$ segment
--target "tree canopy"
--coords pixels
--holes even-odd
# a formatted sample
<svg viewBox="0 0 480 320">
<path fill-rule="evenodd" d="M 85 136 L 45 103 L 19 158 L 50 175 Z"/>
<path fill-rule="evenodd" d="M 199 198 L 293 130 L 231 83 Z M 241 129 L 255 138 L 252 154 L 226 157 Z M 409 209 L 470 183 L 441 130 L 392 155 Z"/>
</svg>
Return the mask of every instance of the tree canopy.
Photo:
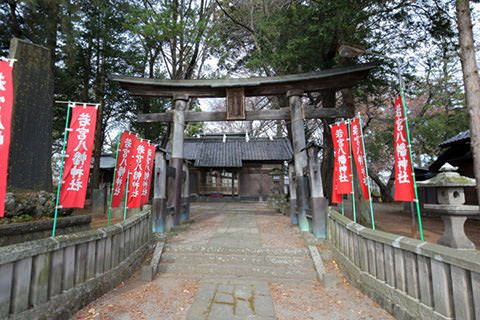
<svg viewBox="0 0 480 320">
<path fill-rule="evenodd" d="M 352 0 L 334 1 L 312 0 L 133 0 L 76 0 L 3 0 L 0 4 L 0 49 L 3 56 L 7 55 L 10 39 L 15 36 L 51 48 L 55 82 L 56 99 L 99 102 L 103 105 L 99 117 L 101 125 L 96 135 L 96 155 L 113 148 L 121 128 L 131 130 L 159 143 L 169 132 L 165 124 L 144 124 L 136 122 L 136 113 L 161 112 L 172 108 L 169 100 L 154 98 L 132 98 L 107 77 L 112 74 L 171 79 L 191 79 L 242 76 L 266 76 L 315 71 L 378 59 L 379 67 L 364 82 L 352 90 L 337 92 L 321 92 L 307 96 L 313 104 L 332 108 L 342 105 L 362 114 L 372 177 L 381 189 L 384 198 L 388 200 L 387 176 L 393 162 L 393 101 L 398 92 L 397 71 L 393 59 L 379 59 L 368 55 L 355 58 L 341 58 L 336 50 L 342 43 L 364 46 L 368 51 L 399 59 L 407 86 L 407 102 L 410 112 L 416 165 L 427 166 L 438 154 L 438 143 L 468 128 L 460 70 L 459 50 L 454 4 L 437 0 L 404 1 L 400 0 Z M 329 122 L 309 121 L 304 125 L 309 138 L 323 144 L 324 181 L 330 181 L 326 173 L 331 171 L 332 159 Z M 288 123 L 273 122 L 245 127 L 259 134 L 288 134 Z M 54 133 L 58 150 L 65 119 L 65 107 L 55 104 Z M 249 105 L 265 108 L 277 108 L 286 104 L 284 96 L 253 102 Z M 187 129 L 188 135 L 203 131 L 201 124 L 191 124 Z M 199 108 L 199 102 L 194 100 L 194 107 Z"/>
</svg>

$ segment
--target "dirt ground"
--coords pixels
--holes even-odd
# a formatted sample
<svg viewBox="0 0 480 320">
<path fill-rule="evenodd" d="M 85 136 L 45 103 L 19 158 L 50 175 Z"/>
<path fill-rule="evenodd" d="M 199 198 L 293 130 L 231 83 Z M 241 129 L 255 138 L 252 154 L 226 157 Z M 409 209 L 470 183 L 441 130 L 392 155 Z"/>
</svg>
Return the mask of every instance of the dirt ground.
<svg viewBox="0 0 480 320">
<path fill-rule="evenodd" d="M 282 248 L 289 247 L 300 248 L 305 247 L 304 241 L 298 228 L 292 228 L 290 224 L 290 218 L 282 214 L 269 213 L 271 214 L 256 214 L 256 221 L 260 234 L 262 243 L 264 247 L 273 247 Z"/>
<path fill-rule="evenodd" d="M 139 270 L 128 280 L 76 313 L 70 320 L 83 319 L 88 320 L 95 319 L 100 320 L 147 319 L 178 320 L 185 319 L 186 313 L 189 307 L 192 303 L 199 284 L 199 280 L 185 279 L 163 278 L 157 278 L 150 283 L 146 283 L 141 280 L 141 273 Z"/>
<path fill-rule="evenodd" d="M 376 228 L 383 231 L 411 237 L 411 217 L 410 212 L 405 212 L 403 209 L 403 203 L 374 203 L 374 213 Z M 422 221 L 424 240 L 429 242 L 436 243 L 443 233 L 444 229 L 444 225 L 440 216 L 423 216 Z M 475 243 L 477 249 L 480 248 L 480 220 L 467 219 L 465 226 L 465 232 L 471 241 Z M 345 215 L 351 219 L 353 219 L 352 209 L 350 201 L 345 201 Z M 338 212 L 342 212 L 340 204 L 337 208 Z"/>
</svg>

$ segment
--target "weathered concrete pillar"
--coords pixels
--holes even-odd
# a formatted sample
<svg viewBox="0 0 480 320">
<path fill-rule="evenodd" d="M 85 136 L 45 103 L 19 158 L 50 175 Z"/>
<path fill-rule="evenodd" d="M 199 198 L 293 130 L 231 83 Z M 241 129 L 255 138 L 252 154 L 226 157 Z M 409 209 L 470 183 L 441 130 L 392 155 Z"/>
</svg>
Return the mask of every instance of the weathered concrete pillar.
<svg viewBox="0 0 480 320">
<path fill-rule="evenodd" d="M 10 58 L 16 59 L 13 70 L 13 85 L 14 89 L 11 137 L 11 143 L 9 153 L 8 186 L 16 189 L 33 190 L 39 191 L 44 190 L 50 191 L 52 183 L 51 168 L 52 124 L 54 78 L 50 60 L 51 59 L 50 50 L 44 47 L 22 40 L 15 38 L 10 42 Z"/>
<path fill-rule="evenodd" d="M 304 170 L 307 166 L 307 156 L 305 148 L 306 143 L 305 140 L 304 123 L 303 118 L 301 96 L 303 95 L 303 91 L 297 90 L 288 90 L 287 95 L 289 101 L 291 116 L 292 138 L 294 153 L 295 174 L 297 193 L 297 210 L 299 227 L 301 231 L 309 231 L 309 225 L 306 216 L 306 212 L 308 204 L 306 185 L 308 182 L 304 174 Z"/>
<path fill-rule="evenodd" d="M 185 221 L 190 219 L 190 208 L 189 193 L 190 195 L 189 188 L 190 181 L 189 176 L 189 170 L 187 165 L 183 163 L 183 171 L 185 175 L 184 178 L 184 184 L 182 190 L 182 198 L 183 208 L 184 206 L 182 213 L 181 221 Z"/>
<path fill-rule="evenodd" d="M 313 233 L 316 238 L 321 238 L 326 239 L 326 228 L 327 214 L 328 200 L 324 197 L 320 166 L 318 156 L 319 148 L 315 146 L 308 149 L 309 169 L 312 211 L 312 225 Z"/>
<path fill-rule="evenodd" d="M 184 95 L 174 95 L 173 98 L 174 107 L 173 128 L 172 154 L 171 165 L 175 170 L 174 197 L 174 209 L 173 222 L 175 226 L 180 225 L 181 215 L 181 200 L 183 176 L 182 172 L 184 151 L 184 138 L 185 116 L 184 112 L 187 108 L 188 96 Z"/>
<path fill-rule="evenodd" d="M 154 194 L 152 203 L 153 221 L 153 226 L 152 228 L 153 232 L 166 232 L 167 214 L 166 182 L 167 166 L 165 158 L 165 153 L 160 150 L 156 150 L 155 154 L 154 171 Z"/>
<path fill-rule="evenodd" d="M 297 208 L 296 184 L 295 179 L 295 172 L 293 163 L 289 163 L 288 168 L 289 180 L 290 202 L 290 214 L 291 224 L 298 225 Z"/>
</svg>

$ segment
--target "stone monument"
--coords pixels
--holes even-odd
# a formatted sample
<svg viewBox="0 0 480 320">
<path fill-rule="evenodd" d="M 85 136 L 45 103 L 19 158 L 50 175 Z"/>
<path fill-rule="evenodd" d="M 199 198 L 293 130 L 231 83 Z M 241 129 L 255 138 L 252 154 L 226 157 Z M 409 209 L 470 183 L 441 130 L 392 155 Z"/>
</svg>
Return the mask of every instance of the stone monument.
<svg viewBox="0 0 480 320">
<path fill-rule="evenodd" d="M 459 173 L 455 172 L 458 168 L 452 166 L 446 162 L 440 169 L 441 173 L 431 179 L 417 183 L 418 185 L 426 187 L 435 187 L 436 189 L 438 204 L 424 204 L 424 208 L 432 212 L 440 214 L 444 223 L 444 233 L 437 243 L 450 247 L 460 249 L 475 249 L 474 243 L 467 238 L 464 229 L 464 224 L 468 216 L 479 214 L 479 206 L 473 205 L 465 205 L 465 200 L 464 187 L 471 186 L 476 186 L 475 179 L 462 176 Z"/>
<path fill-rule="evenodd" d="M 54 77 L 51 67 L 50 49 L 13 37 L 10 44 L 10 58 L 16 59 L 13 71 L 13 86 L 14 90 L 11 137 L 11 142 L 9 154 L 8 187 L 14 190 L 38 191 L 42 190 L 51 191 L 52 183 L 51 165 L 52 147 L 52 124 Z"/>
</svg>

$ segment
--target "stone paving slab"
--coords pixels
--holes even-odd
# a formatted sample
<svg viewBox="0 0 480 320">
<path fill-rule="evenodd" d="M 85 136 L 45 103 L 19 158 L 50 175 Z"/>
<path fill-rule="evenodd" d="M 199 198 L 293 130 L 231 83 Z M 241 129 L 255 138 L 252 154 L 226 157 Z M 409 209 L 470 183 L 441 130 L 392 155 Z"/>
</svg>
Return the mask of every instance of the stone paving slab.
<svg viewBox="0 0 480 320">
<path fill-rule="evenodd" d="M 195 301 L 188 311 L 186 320 L 230 320 L 251 319 L 266 320 L 275 319 L 275 313 L 269 287 L 266 282 L 231 281 L 227 280 L 223 282 L 216 280 L 206 280 L 202 281 L 195 297 Z"/>
</svg>

